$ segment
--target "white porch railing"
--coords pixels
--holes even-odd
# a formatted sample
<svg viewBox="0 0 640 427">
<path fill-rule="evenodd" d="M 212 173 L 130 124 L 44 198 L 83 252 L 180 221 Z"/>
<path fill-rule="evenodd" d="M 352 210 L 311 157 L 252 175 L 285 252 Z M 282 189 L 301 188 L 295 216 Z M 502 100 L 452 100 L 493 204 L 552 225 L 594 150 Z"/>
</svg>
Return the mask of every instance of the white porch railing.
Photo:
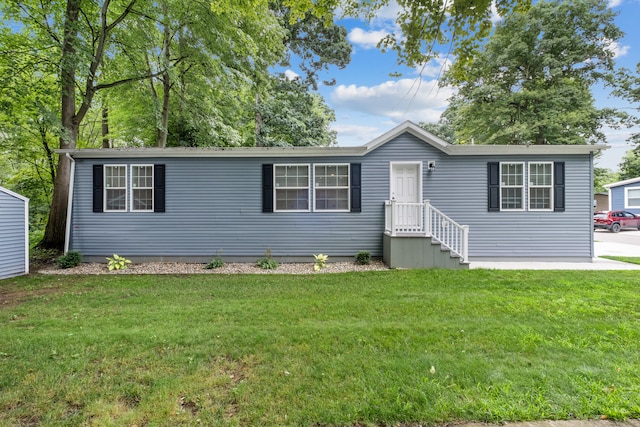
<svg viewBox="0 0 640 427">
<path fill-rule="evenodd" d="M 468 261 L 468 243 L 469 225 L 460 225 L 431 205 L 427 198 L 423 203 L 401 203 L 394 200 L 385 202 L 385 233 L 393 237 L 412 236 L 419 236 L 430 237 L 435 240 L 460 257 L 463 262 Z"/>
</svg>

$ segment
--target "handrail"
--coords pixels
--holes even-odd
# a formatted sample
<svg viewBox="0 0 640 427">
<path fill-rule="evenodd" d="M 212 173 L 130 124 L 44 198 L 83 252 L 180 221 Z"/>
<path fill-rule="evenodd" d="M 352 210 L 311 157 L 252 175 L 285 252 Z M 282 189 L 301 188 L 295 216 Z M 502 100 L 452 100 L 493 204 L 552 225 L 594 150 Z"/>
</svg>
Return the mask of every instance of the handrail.
<svg viewBox="0 0 640 427">
<path fill-rule="evenodd" d="M 469 226 L 459 224 L 432 205 L 429 199 L 425 199 L 423 203 L 406 203 L 393 200 L 385 202 L 385 233 L 391 236 L 419 236 L 430 237 L 448 249 L 453 253 L 461 257 L 462 262 L 466 262 L 468 258 L 468 244 Z"/>
</svg>

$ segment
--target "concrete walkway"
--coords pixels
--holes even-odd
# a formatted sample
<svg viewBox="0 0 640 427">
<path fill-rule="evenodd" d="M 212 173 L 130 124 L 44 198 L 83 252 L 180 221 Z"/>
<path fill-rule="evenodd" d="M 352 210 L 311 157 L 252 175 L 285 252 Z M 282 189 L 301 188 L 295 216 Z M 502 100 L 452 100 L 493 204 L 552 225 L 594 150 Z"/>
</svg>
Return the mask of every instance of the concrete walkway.
<svg viewBox="0 0 640 427">
<path fill-rule="evenodd" d="M 477 269 L 481 268 L 486 269 L 521 270 L 640 270 L 640 265 L 627 263 L 601 258 L 602 255 L 640 257 L 640 245 L 606 242 L 595 242 L 594 249 L 596 257 L 591 263 L 587 262 L 479 262 L 470 262 L 470 269 Z"/>
</svg>

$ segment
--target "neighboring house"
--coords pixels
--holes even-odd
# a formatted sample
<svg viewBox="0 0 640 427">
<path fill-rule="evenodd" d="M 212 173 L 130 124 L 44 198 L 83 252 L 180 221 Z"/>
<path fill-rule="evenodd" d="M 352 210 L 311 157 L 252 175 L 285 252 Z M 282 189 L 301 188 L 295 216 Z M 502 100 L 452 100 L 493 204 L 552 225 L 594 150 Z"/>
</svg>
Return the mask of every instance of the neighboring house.
<svg viewBox="0 0 640 427">
<path fill-rule="evenodd" d="M 640 214 L 640 178 L 635 178 L 608 184 L 604 186 L 608 191 L 609 197 L 609 203 L 608 210 L 625 210 L 636 214 Z"/>
<path fill-rule="evenodd" d="M 312 261 L 312 254 L 325 253 L 333 260 L 352 259 L 359 250 L 368 250 L 373 257 L 383 257 L 391 267 L 457 266 L 460 260 L 593 260 L 592 206 L 593 154 L 604 147 L 591 145 L 490 145 L 451 145 L 408 121 L 361 147 L 240 148 L 164 148 L 61 150 L 74 160 L 66 248 L 82 252 L 85 260 L 101 260 L 114 253 L 136 260 L 184 260 L 202 262 L 219 253 L 225 260 L 254 261 L 268 250 L 280 261 Z M 453 248 L 453 263 L 448 250 L 441 258 L 439 245 L 431 245 L 431 235 Z"/>
<path fill-rule="evenodd" d="M 28 223 L 28 207 L 29 199 L 0 186 L 0 279 L 3 279 L 29 273 L 29 246 Z"/>
<path fill-rule="evenodd" d="M 596 193 L 594 197 L 594 211 L 602 212 L 603 211 L 608 211 L 609 209 L 609 196 L 608 192 L 599 192 L 601 193 Z"/>
</svg>

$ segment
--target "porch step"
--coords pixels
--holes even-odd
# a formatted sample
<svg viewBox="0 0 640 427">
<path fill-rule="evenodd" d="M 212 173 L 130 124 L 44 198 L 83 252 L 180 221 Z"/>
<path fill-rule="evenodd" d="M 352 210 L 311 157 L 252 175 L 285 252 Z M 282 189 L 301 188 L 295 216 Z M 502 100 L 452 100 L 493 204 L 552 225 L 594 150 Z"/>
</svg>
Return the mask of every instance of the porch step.
<svg viewBox="0 0 640 427">
<path fill-rule="evenodd" d="M 392 236 L 383 233 L 383 261 L 391 268 L 434 268 L 457 269 L 469 269 L 469 264 L 461 261 L 460 257 L 452 253 L 438 242 L 434 241 L 431 237 L 418 237 L 412 236 L 408 237 Z"/>
</svg>

